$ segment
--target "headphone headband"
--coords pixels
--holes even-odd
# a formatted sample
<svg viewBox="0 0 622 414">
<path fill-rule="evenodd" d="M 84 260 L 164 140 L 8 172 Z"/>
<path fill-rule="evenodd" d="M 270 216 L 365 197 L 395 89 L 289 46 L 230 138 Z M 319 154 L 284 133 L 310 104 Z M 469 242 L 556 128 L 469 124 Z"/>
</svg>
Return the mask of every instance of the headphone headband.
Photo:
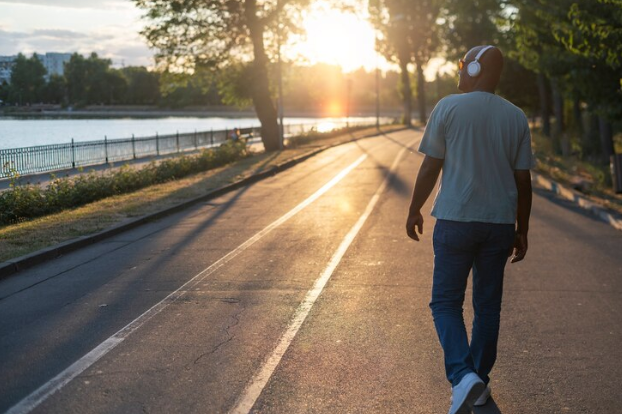
<svg viewBox="0 0 622 414">
<path fill-rule="evenodd" d="M 480 51 L 476 56 L 474 61 L 476 62 L 480 61 L 479 60 L 483 55 L 486 51 L 494 47 L 494 46 L 489 45 L 480 50 Z"/>
</svg>

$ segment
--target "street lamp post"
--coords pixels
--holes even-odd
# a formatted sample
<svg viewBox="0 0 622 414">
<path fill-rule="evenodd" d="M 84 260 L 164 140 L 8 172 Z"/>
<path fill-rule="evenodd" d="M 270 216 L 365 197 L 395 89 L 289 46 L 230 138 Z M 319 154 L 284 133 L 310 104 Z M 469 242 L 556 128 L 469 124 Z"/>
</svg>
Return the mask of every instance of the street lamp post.
<svg viewBox="0 0 622 414">
<path fill-rule="evenodd" d="M 378 131 L 380 128 L 380 75 L 379 58 L 380 58 L 378 50 L 378 38 L 377 33 L 375 38 L 376 48 L 376 74 L 375 78 L 376 100 L 376 127 Z"/>
</svg>

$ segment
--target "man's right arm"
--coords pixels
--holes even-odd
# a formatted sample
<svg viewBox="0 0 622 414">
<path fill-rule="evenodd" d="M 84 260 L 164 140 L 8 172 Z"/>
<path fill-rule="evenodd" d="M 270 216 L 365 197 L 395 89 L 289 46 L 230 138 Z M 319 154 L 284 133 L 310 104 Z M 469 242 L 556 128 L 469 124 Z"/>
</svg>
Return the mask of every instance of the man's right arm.
<svg viewBox="0 0 622 414">
<path fill-rule="evenodd" d="M 513 255 L 510 263 L 515 263 L 524 259 L 528 248 L 528 237 L 529 223 L 532 201 L 532 196 L 531 177 L 530 170 L 515 170 L 514 176 L 518 192 L 517 221 L 516 237 L 513 250 L 509 255 Z"/>
</svg>

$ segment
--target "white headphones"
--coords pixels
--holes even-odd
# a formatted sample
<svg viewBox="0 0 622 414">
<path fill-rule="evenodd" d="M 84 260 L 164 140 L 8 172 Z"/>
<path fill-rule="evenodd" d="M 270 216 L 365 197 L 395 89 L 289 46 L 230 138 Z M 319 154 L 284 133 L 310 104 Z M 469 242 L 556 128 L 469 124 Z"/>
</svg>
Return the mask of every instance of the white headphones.
<svg viewBox="0 0 622 414">
<path fill-rule="evenodd" d="M 467 67 L 467 71 L 468 75 L 475 78 L 476 77 L 480 75 L 481 71 L 481 66 L 479 62 L 479 60 L 487 50 L 488 50 L 494 47 L 489 45 L 480 50 L 480 52 L 476 55 L 475 60 L 469 63 Z"/>
</svg>

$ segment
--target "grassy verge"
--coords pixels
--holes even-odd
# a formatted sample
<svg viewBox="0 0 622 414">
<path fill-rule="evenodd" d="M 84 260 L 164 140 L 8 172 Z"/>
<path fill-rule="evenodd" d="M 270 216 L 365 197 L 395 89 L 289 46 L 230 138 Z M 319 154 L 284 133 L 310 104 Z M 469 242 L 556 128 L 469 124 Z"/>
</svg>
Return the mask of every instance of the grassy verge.
<svg viewBox="0 0 622 414">
<path fill-rule="evenodd" d="M 613 192 L 609 166 L 581 160 L 577 156 L 563 157 L 554 152 L 552 141 L 538 131 L 533 131 L 533 142 L 537 163 L 536 171 L 541 174 L 558 182 L 581 192 L 588 198 L 612 210 L 622 214 L 622 195 Z"/>
<path fill-rule="evenodd" d="M 45 186 L 28 184 L 19 186 L 12 179 L 11 190 L 0 192 L 0 226 L 17 223 L 91 203 L 109 197 L 129 193 L 152 185 L 182 178 L 197 173 L 213 169 L 249 156 L 245 143 L 240 141 L 228 141 L 217 148 L 204 150 L 195 155 L 186 155 L 167 159 L 157 163 L 153 162 L 137 170 L 126 165 L 118 169 L 98 174 L 93 171 L 73 177 L 55 178 Z"/>
<path fill-rule="evenodd" d="M 306 153 L 319 146 L 343 142 L 372 133 L 376 128 L 367 128 L 348 133 L 336 134 L 321 134 L 304 143 L 298 142 L 295 147 L 276 153 L 258 153 L 230 164 L 173 181 L 169 181 L 146 187 L 134 192 L 110 197 L 73 209 L 6 226 L 0 228 L 0 262 L 21 256 L 71 239 L 92 234 L 134 218 L 153 213 L 205 194 L 215 189 L 262 171 Z M 399 126 L 382 127 L 385 133 L 399 128 Z"/>
</svg>

